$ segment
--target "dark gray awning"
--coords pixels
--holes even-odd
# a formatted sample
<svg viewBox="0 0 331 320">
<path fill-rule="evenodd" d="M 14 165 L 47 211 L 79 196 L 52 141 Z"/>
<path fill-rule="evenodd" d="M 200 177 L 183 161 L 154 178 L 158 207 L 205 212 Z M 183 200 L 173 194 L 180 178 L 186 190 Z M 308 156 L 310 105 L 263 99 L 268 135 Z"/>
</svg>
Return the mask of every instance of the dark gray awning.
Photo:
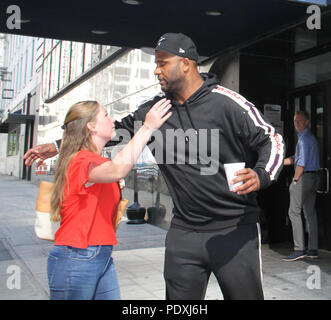
<svg viewBox="0 0 331 320">
<path fill-rule="evenodd" d="M 0 125 L 0 133 L 8 133 L 9 128 L 10 124 L 25 124 L 29 122 L 33 122 L 35 120 L 35 116 L 33 115 L 26 115 L 18 114 L 12 113 L 14 114 L 9 114 L 3 117 L 1 122 Z"/>
<path fill-rule="evenodd" d="M 220 1 L 212 0 L 197 1 L 187 0 L 129 0 L 73 0 L 69 1 L 65 0 L 48 1 L 40 0 L 2 0 L 0 4 L 0 32 L 67 40 L 95 43 L 130 48 L 153 47 L 161 35 L 168 32 L 181 32 L 190 36 L 196 44 L 200 55 L 210 57 L 230 48 L 239 46 L 255 40 L 267 34 L 278 31 L 294 23 L 303 22 L 308 18 L 306 10 L 310 3 L 306 1 L 268 0 L 224 0 Z M 10 29 L 7 10 L 10 5 L 15 5 L 20 8 L 21 16 L 19 28 L 15 29 Z M 139 5 L 130 5 L 126 3 L 139 3 Z M 323 11 L 326 7 L 321 7 Z"/>
</svg>

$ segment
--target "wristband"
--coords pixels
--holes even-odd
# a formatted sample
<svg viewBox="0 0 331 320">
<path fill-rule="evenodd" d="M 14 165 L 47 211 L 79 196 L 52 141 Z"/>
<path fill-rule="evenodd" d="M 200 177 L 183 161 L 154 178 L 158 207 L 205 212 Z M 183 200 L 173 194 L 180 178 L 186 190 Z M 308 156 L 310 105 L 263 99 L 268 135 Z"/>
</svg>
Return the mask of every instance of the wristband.
<svg viewBox="0 0 331 320">
<path fill-rule="evenodd" d="M 53 141 L 53 142 L 55 145 L 57 152 L 58 153 L 59 153 L 59 149 L 57 144 L 56 141 Z"/>
</svg>

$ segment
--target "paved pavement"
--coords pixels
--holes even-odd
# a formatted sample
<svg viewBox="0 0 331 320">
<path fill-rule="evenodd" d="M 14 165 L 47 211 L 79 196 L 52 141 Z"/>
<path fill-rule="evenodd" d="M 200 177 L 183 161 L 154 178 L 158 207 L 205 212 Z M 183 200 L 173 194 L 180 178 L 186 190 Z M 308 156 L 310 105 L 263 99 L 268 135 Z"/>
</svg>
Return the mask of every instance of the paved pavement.
<svg viewBox="0 0 331 320">
<path fill-rule="evenodd" d="M 0 300 L 44 300 L 49 298 L 46 270 L 47 255 L 53 243 L 36 238 L 33 227 L 35 202 L 38 191 L 38 185 L 0 174 Z M 128 224 L 125 220 L 121 222 L 117 235 L 119 243 L 116 247 L 114 253 L 114 259 L 117 270 L 123 300 L 164 300 L 164 292 L 163 269 L 165 230 L 150 224 L 144 224 L 138 225 Z M 290 263 L 280 261 L 282 257 L 292 251 L 288 243 L 271 249 L 266 243 L 262 248 L 263 274 L 264 291 L 266 300 L 331 300 L 331 252 L 320 250 L 320 260 L 302 260 Z M 223 299 L 215 278 L 211 275 L 206 295 L 206 300 L 219 300 Z M 139 202 L 146 207 L 151 205 L 151 193 L 139 192 Z M 133 202 L 133 190 L 127 189 L 123 194 L 129 199 L 129 203 Z M 171 206 L 171 200 L 162 195 L 161 202 Z"/>
</svg>

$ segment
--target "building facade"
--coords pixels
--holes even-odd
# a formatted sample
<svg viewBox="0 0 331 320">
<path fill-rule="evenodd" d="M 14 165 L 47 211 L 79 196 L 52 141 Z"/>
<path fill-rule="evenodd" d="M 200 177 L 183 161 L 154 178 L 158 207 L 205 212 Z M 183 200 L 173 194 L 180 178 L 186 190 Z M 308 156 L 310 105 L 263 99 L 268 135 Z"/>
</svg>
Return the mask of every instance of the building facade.
<svg viewBox="0 0 331 320">
<path fill-rule="evenodd" d="M 3 35 L 3 64 L 1 68 L 1 76 L 0 80 L 1 90 L 1 99 L 2 121 L 6 123 L 1 126 L 0 133 L 0 172 L 23 178 L 28 174 L 23 163 L 23 156 L 24 152 L 32 143 L 35 124 L 34 115 L 37 111 L 40 103 L 40 90 L 42 65 L 43 39 L 31 37 L 12 35 Z"/>
</svg>

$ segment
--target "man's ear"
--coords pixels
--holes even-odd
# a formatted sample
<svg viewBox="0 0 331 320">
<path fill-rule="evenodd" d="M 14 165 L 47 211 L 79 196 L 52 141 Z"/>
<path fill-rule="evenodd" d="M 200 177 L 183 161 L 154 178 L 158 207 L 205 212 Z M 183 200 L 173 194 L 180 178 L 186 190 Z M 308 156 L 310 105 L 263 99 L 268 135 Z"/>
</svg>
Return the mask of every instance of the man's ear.
<svg viewBox="0 0 331 320">
<path fill-rule="evenodd" d="M 190 62 L 188 58 L 184 58 L 182 59 L 183 67 L 184 72 L 188 71 L 190 67 Z"/>
</svg>

